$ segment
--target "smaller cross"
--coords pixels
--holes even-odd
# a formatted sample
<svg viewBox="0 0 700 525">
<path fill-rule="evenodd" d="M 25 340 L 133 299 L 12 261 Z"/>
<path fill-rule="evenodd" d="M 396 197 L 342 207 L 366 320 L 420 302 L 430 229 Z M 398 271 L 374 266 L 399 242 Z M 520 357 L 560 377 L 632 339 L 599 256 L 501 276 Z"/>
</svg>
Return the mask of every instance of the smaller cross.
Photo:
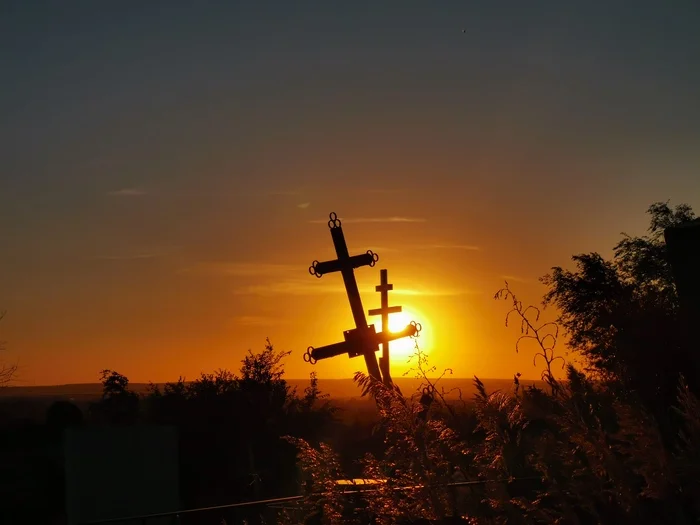
<svg viewBox="0 0 700 525">
<path fill-rule="evenodd" d="M 371 316 L 381 315 L 382 323 L 382 333 L 389 333 L 389 315 L 392 313 L 398 313 L 402 311 L 402 306 L 388 306 L 388 292 L 393 290 L 393 284 L 388 284 L 388 271 L 385 269 L 380 269 L 380 285 L 376 286 L 375 290 L 381 294 L 381 308 L 369 310 L 368 314 Z M 392 381 L 390 374 L 389 340 L 382 343 L 382 356 L 379 360 L 379 364 L 385 384 L 390 385 Z"/>
</svg>

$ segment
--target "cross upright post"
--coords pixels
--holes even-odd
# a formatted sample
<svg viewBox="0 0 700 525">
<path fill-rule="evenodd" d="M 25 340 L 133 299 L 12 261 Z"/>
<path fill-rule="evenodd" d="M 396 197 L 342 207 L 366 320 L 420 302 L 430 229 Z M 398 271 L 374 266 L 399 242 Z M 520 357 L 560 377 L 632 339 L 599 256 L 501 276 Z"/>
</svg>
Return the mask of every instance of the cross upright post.
<svg viewBox="0 0 700 525">
<path fill-rule="evenodd" d="M 395 306 L 389 307 L 388 302 L 388 292 L 393 290 L 393 284 L 388 283 L 388 269 L 380 269 L 380 285 L 376 286 L 375 291 L 380 292 L 381 306 L 377 309 L 373 309 L 368 312 L 369 316 L 381 315 L 382 327 L 382 332 L 389 332 L 389 315 L 392 313 L 398 313 L 402 311 L 402 306 Z M 382 356 L 379 360 L 379 364 L 384 382 L 388 387 L 392 382 L 390 371 L 390 364 L 389 341 L 382 342 Z"/>
</svg>

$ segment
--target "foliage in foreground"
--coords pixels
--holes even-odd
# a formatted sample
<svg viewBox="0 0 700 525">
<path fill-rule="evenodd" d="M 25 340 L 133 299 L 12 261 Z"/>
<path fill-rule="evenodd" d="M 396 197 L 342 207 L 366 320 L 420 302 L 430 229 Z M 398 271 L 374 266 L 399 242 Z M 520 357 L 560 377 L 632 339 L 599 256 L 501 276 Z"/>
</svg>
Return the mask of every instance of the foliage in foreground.
<svg viewBox="0 0 700 525">
<path fill-rule="evenodd" d="M 181 461 L 181 494 L 184 506 L 191 508 L 227 504 L 234 497 L 251 500 L 269 498 L 295 490 L 297 474 L 294 449 L 279 436 L 294 435 L 314 443 L 335 421 L 335 408 L 319 390 L 316 375 L 312 374 L 304 392 L 298 393 L 284 379 L 283 362 L 290 352 L 279 351 L 267 340 L 264 350 L 256 353 L 250 352 L 242 361 L 238 373 L 222 369 L 188 382 L 183 378 L 163 385 L 151 385 L 147 395 L 141 396 L 130 390 L 128 378 L 112 370 L 102 370 L 103 396 L 91 407 L 87 420 L 91 424 L 128 425 L 146 424 L 171 425 L 178 429 Z"/>
<path fill-rule="evenodd" d="M 496 295 L 513 303 L 512 311 L 522 322 L 523 336 L 538 342 L 546 388 L 522 387 L 516 374 L 513 392 L 487 392 L 482 382 L 475 377 L 477 392 L 472 405 L 448 403 L 438 381 L 428 379 L 427 360 L 417 347 L 417 372 L 424 380 L 425 389 L 410 398 L 358 372 L 355 380 L 377 403 L 380 428 L 385 438 L 385 452 L 382 458 L 369 455 L 360 459 L 364 478 L 386 481 L 360 501 L 351 504 L 332 481 L 344 477 L 338 456 L 329 445 L 312 446 L 303 439 L 289 438 L 297 447 L 300 464 L 312 481 L 314 496 L 305 499 L 303 511 L 329 524 L 366 523 L 369 516 L 381 524 L 424 520 L 437 521 L 461 519 L 473 524 L 548 523 L 579 525 L 617 523 L 693 523 L 700 517 L 698 479 L 700 464 L 700 402 L 683 381 L 678 385 L 675 410 L 683 421 L 683 431 L 671 448 L 664 444 L 657 422 L 638 399 L 605 382 L 595 381 L 570 364 L 565 365 L 566 379 L 558 382 L 552 373 L 552 364 L 563 360 L 555 354 L 558 328 L 549 324 L 536 327 L 539 311 L 535 308 L 524 308 L 507 286 Z M 470 484 L 449 487 L 449 481 L 466 481 Z M 288 517 L 288 523 L 299 523 L 298 515 Z M 466 423 L 475 416 L 475 425 Z"/>
</svg>

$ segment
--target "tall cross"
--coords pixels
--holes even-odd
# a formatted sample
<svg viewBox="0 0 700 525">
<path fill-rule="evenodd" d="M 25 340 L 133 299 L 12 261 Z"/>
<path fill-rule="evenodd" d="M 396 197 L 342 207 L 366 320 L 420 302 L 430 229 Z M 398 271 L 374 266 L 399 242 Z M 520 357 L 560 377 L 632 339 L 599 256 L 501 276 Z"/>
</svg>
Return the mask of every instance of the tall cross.
<svg viewBox="0 0 700 525">
<path fill-rule="evenodd" d="M 388 273 L 387 269 L 380 269 L 380 285 L 375 287 L 376 291 L 381 293 L 381 308 L 369 310 L 368 314 L 371 316 L 381 315 L 382 327 L 383 332 L 389 332 L 389 315 L 392 313 L 398 313 L 402 311 L 402 306 L 388 306 L 388 292 L 393 290 L 393 284 L 388 284 Z M 390 372 L 389 340 L 382 343 L 382 356 L 379 360 L 379 364 L 385 384 L 390 385 L 392 382 Z"/>
<path fill-rule="evenodd" d="M 368 326 L 354 273 L 354 269 L 364 266 L 374 266 L 378 260 L 378 256 L 369 249 L 365 254 L 350 256 L 344 236 L 340 221 L 335 213 L 331 213 L 328 223 L 337 256 L 336 260 L 322 262 L 314 261 L 309 269 L 310 274 L 320 277 L 325 274 L 340 271 L 344 282 L 356 328 L 355 337 L 349 337 L 346 331 L 346 341 L 355 343 L 350 347 L 351 352 L 360 350 L 364 357 L 369 374 L 377 380 L 382 380 L 374 349 L 363 343 L 364 338 L 370 331 L 374 332 L 373 327 Z"/>
</svg>

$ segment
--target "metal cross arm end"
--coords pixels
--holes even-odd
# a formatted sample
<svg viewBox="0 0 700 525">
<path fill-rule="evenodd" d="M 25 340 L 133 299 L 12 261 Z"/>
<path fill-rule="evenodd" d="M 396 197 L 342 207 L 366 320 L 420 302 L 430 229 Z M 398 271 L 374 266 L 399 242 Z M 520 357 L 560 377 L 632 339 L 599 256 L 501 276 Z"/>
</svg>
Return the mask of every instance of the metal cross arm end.
<svg viewBox="0 0 700 525">
<path fill-rule="evenodd" d="M 330 273 L 341 271 L 345 269 L 355 269 L 364 266 L 374 266 L 378 260 L 379 256 L 370 251 L 363 254 L 352 256 L 344 260 L 336 260 L 320 262 L 315 260 L 309 268 L 309 273 L 319 278 L 323 275 Z"/>
<path fill-rule="evenodd" d="M 396 332 L 387 331 L 383 331 L 377 334 L 377 339 L 378 343 L 384 344 L 394 340 L 401 339 L 407 337 L 415 337 L 420 331 L 420 324 L 416 323 L 411 323 L 401 330 Z"/>
<path fill-rule="evenodd" d="M 409 337 L 418 337 L 420 333 L 422 330 L 422 325 L 419 323 L 415 321 L 411 321 L 410 324 L 414 329 L 414 333 Z"/>
<path fill-rule="evenodd" d="M 318 262 L 320 261 L 314 260 L 309 268 L 309 271 L 310 275 L 320 278 L 322 275 L 322 273 L 319 273 L 317 269 L 319 264 L 322 264 Z"/>
<path fill-rule="evenodd" d="M 315 350 L 312 346 L 308 346 L 307 350 L 303 356 L 304 361 L 313 365 L 315 365 L 317 361 L 317 359 L 312 355 Z"/>
<path fill-rule="evenodd" d="M 346 341 L 337 343 L 317 348 L 310 347 L 307 351 L 309 358 L 307 358 L 305 354 L 304 360 L 312 364 L 316 361 L 329 358 L 348 353 L 351 345 Z"/>
</svg>

